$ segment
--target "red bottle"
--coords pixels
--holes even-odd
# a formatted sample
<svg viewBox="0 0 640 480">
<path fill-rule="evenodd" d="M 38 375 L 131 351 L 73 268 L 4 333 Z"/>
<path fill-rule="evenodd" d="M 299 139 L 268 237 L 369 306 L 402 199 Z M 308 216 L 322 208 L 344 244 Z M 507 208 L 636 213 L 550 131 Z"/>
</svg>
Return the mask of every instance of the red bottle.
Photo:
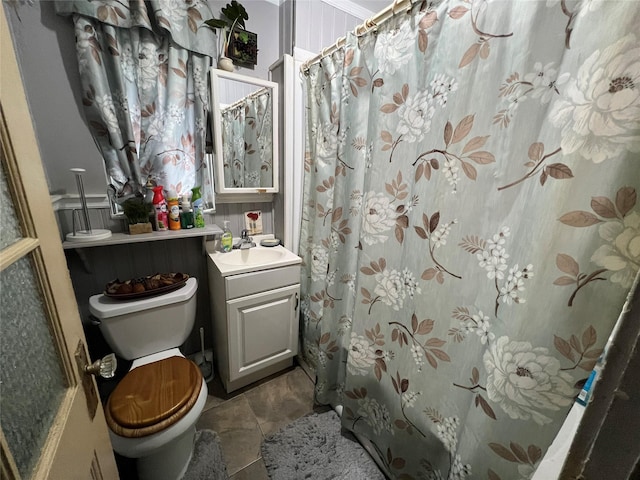
<svg viewBox="0 0 640 480">
<path fill-rule="evenodd" d="M 163 195 L 163 186 L 152 187 L 154 192 L 153 203 L 156 214 L 156 225 L 158 231 L 164 231 L 168 230 L 168 214 L 167 203 Z"/>
</svg>

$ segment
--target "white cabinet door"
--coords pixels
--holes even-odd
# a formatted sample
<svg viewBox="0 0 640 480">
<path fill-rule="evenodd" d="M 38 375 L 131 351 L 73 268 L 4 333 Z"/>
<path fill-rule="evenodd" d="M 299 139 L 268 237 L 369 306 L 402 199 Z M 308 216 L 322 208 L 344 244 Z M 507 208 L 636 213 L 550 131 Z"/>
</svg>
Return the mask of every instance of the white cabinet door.
<svg viewBox="0 0 640 480">
<path fill-rule="evenodd" d="M 227 316 L 229 336 L 229 380 L 233 381 L 261 370 L 274 364 L 292 357 L 297 354 L 298 338 L 298 309 L 300 284 L 289 286 L 227 301 Z"/>
</svg>

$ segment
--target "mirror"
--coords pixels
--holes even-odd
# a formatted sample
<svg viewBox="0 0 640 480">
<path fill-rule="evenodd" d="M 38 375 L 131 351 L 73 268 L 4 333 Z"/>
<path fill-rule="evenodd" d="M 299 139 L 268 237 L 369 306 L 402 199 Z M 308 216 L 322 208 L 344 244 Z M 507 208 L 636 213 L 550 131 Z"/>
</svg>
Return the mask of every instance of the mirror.
<svg viewBox="0 0 640 480">
<path fill-rule="evenodd" d="M 214 151 L 216 156 L 215 181 L 217 193 L 274 193 L 278 191 L 278 85 L 273 82 L 215 69 L 211 69 L 211 78 Z"/>
</svg>

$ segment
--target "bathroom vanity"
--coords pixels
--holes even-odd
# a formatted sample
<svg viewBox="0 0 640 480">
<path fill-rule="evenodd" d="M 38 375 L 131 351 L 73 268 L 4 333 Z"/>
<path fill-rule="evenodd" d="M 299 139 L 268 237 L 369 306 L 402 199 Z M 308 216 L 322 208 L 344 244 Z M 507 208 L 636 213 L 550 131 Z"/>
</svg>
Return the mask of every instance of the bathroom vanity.
<svg viewBox="0 0 640 480">
<path fill-rule="evenodd" d="M 223 253 L 208 247 L 207 257 L 216 365 L 226 391 L 230 392 L 291 366 L 298 349 L 300 273 L 301 258 L 281 246 L 265 247 L 259 246 Z"/>
</svg>

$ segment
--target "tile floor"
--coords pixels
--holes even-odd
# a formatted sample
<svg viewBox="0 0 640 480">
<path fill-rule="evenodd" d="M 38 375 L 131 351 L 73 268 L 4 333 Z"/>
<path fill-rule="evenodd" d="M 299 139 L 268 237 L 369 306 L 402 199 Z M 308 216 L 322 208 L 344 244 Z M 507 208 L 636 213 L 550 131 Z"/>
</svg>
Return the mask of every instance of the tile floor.
<svg viewBox="0 0 640 480">
<path fill-rule="evenodd" d="M 297 366 L 232 393 L 226 393 L 219 379 L 215 378 L 209 385 L 209 397 L 204 410 L 196 425 L 196 429 L 210 429 L 217 432 L 221 441 L 221 446 L 231 480 L 269 480 L 260 451 L 261 444 L 264 437 L 277 431 L 298 418 L 314 411 L 313 394 L 313 384 L 302 368 Z M 326 407 L 317 407 L 316 411 L 324 411 Z"/>
</svg>

